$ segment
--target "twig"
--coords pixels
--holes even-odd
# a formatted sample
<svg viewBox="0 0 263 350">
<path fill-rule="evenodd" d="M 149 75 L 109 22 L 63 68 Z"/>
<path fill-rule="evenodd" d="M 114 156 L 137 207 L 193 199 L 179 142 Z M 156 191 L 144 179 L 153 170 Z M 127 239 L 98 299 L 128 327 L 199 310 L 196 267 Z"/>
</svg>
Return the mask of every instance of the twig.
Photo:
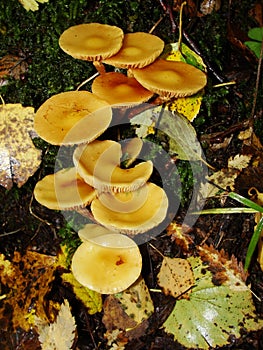
<svg viewBox="0 0 263 350">
<path fill-rule="evenodd" d="M 250 120 L 250 125 L 253 126 L 254 117 L 256 106 L 257 98 L 258 96 L 259 84 L 261 76 L 261 70 L 263 54 L 263 39 L 262 39 L 260 55 L 258 65 L 257 72 L 256 83 L 254 96 L 253 103 Z"/>
</svg>

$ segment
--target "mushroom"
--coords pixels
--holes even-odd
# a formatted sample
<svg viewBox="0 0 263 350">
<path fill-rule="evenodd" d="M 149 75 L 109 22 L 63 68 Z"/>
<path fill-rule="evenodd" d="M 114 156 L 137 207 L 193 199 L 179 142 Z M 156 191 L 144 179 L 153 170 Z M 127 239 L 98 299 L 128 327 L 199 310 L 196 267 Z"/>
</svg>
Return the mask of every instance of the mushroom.
<svg viewBox="0 0 263 350">
<path fill-rule="evenodd" d="M 137 137 L 134 137 L 130 139 L 126 139 L 121 142 L 122 154 L 121 161 L 122 165 L 126 168 L 130 166 L 138 157 L 141 151 L 143 144 L 143 142 L 141 138 Z"/>
<path fill-rule="evenodd" d="M 73 154 L 73 161 L 77 171 L 84 180 L 86 182 L 91 186 L 96 188 L 100 192 L 106 191 L 121 192 L 135 190 L 144 185 L 151 175 L 153 170 L 153 165 L 151 161 L 142 162 L 138 164 L 133 168 L 123 169 L 120 166 L 121 150 L 121 144 L 111 140 L 106 140 L 102 141 L 96 140 L 86 145 L 79 145 L 75 150 Z"/>
<path fill-rule="evenodd" d="M 122 46 L 118 53 L 114 55 L 109 58 L 103 60 L 104 63 L 120 68 L 141 68 L 146 66 L 153 62 L 162 52 L 164 47 L 164 42 L 158 37 L 152 34 L 140 32 L 132 33 L 125 34 Z"/>
<path fill-rule="evenodd" d="M 207 81 L 206 74 L 200 70 L 189 64 L 183 62 L 169 61 L 162 59 L 158 59 L 150 65 L 140 69 L 135 68 L 130 70 L 131 73 L 139 83 L 147 89 L 158 94 L 165 99 L 188 96 L 195 94 L 205 86 Z"/>
<path fill-rule="evenodd" d="M 82 60 L 93 61 L 97 69 L 100 70 L 100 64 L 95 62 L 99 62 L 103 59 L 110 57 L 118 52 L 122 46 L 124 35 L 123 31 L 118 27 L 105 24 L 95 23 L 87 23 L 85 24 L 81 24 L 70 27 L 63 32 L 59 39 L 59 44 L 62 50 L 73 57 Z"/>
<path fill-rule="evenodd" d="M 131 105 L 148 101 L 153 95 L 153 92 L 146 89 L 134 78 L 130 77 L 118 72 L 109 72 L 96 77 L 94 80 L 91 87 L 93 93 L 100 98 L 106 101 L 111 105 L 126 106 L 124 107 Z"/>
<path fill-rule="evenodd" d="M 44 206 L 50 209 L 57 210 L 70 210 L 87 206 L 95 197 L 97 193 L 95 189 L 90 186 L 77 174 L 76 169 L 73 167 L 60 170 L 54 174 L 47 175 L 41 180 L 37 183 L 34 189 L 34 196 L 37 201 Z"/>
<path fill-rule="evenodd" d="M 168 199 L 164 190 L 160 187 L 152 183 L 148 182 L 142 187 L 135 191 L 115 193 L 101 193 L 91 202 L 91 211 L 96 221 L 107 228 L 111 230 L 131 235 L 134 235 L 148 231 L 163 222 L 166 217 L 168 206 Z"/>
<path fill-rule="evenodd" d="M 142 266 L 142 258 L 138 247 L 132 239 L 124 235 L 118 233 L 107 231 L 97 225 L 86 225 L 80 234 L 84 242 L 78 247 L 73 256 L 71 268 L 74 276 L 78 282 L 92 290 L 96 291 L 102 294 L 111 294 L 120 292 L 126 289 L 137 280 L 140 275 Z M 86 239 L 87 235 L 93 238 Z M 83 234 L 86 237 L 83 239 Z"/>
<path fill-rule="evenodd" d="M 106 101 L 102 100 L 90 92 L 84 91 L 69 91 L 54 95 L 43 103 L 37 111 L 35 116 L 34 125 L 35 130 L 42 139 L 54 145 L 67 145 L 76 144 L 93 141 L 105 131 L 111 122 L 112 118 L 112 111 L 110 106 Z"/>
</svg>

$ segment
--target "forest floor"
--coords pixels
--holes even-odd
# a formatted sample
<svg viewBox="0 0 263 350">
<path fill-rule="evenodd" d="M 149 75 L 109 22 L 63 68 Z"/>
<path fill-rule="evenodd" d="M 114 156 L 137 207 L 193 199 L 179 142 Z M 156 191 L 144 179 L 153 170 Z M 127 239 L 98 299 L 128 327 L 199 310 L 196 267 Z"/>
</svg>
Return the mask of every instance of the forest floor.
<svg viewBox="0 0 263 350">
<path fill-rule="evenodd" d="M 32 327 L 26 330 L 19 323 L 19 317 L 13 320 L 15 311 L 11 300 L 19 295 L 19 310 L 29 316 L 31 309 L 39 309 L 35 302 L 42 303 L 41 309 L 49 320 L 54 320 L 55 304 L 68 300 L 77 325 L 74 349 L 119 349 L 132 350 L 186 349 L 161 327 L 175 306 L 175 298 L 159 293 L 158 276 L 163 256 L 185 258 L 192 255 L 164 230 L 154 239 L 139 245 L 143 263 L 142 275 L 151 293 L 154 310 L 143 333 L 130 337 L 126 335 L 122 340 L 124 345 L 107 345 L 105 321 L 103 323 L 104 309 L 91 314 L 75 294 L 70 285 L 62 281 L 60 267 L 53 271 L 52 277 L 44 281 L 45 286 L 26 280 L 27 271 L 36 276 L 30 269 L 33 265 L 33 261 L 22 259 L 30 251 L 49 257 L 57 257 L 62 245 L 67 245 L 70 258 L 79 243 L 77 234 L 60 212 L 47 209 L 34 200 L 33 191 L 38 180 L 53 171 L 58 149 L 35 138 L 35 145 L 42 149 L 42 162 L 37 172 L 20 188 L 14 183 L 10 189 L 0 185 L 0 257 L 15 263 L 18 273 L 22 274 L 24 279 L 17 278 L 17 283 L 0 279 L 0 347 L 4 350 L 18 349 L 33 350 L 41 349 L 36 329 Z M 253 161 L 239 171 L 230 188 L 226 181 L 225 191 L 207 200 L 204 208 L 234 208 L 243 206 L 226 195 L 230 189 L 249 199 L 249 188 L 256 188 L 257 193 L 263 193 L 263 162 L 262 151 L 263 147 L 262 80 L 257 76 L 262 57 L 258 59 L 243 43 L 248 40 L 248 30 L 253 27 L 262 27 L 262 5 L 253 1 L 222 1 L 217 11 L 208 14 L 200 13 L 199 1 L 190 1 L 183 14 L 184 42 L 189 45 L 188 36 L 198 48 L 208 68 L 208 82 L 199 114 L 192 123 L 203 148 L 206 162 L 217 171 L 225 169 L 224 177 L 229 177 L 228 161 L 232 156 L 252 154 Z M 158 1 L 132 1 L 134 8 L 129 7 L 130 15 L 125 14 L 125 1 L 108 1 L 95 1 L 86 6 L 82 0 L 70 8 L 69 1 L 61 0 L 57 5 L 51 0 L 35 12 L 26 12 L 18 1 L 12 0 L 8 9 L 4 9 L 0 24 L 0 34 L 3 40 L 0 48 L 0 74 L 4 64 L 2 57 L 10 55 L 23 57 L 26 65 L 17 76 L 10 76 L 8 84 L 3 84 L 5 76 L 1 76 L 0 93 L 6 103 L 21 103 L 25 106 L 32 106 L 36 109 L 49 97 L 57 93 L 75 88 L 80 84 L 87 67 L 79 61 L 70 77 L 70 69 L 73 59 L 67 57 L 56 47 L 53 52 L 50 48 L 65 28 L 76 23 L 99 21 L 121 26 L 125 31 L 149 31 L 160 17 L 165 16 L 153 32 L 167 42 L 177 41 L 178 31 L 173 33 L 169 16 Z M 240 213 L 212 214 L 200 215 L 187 233 L 195 253 L 197 247 L 213 247 L 217 251 L 244 264 L 249 244 L 255 228 L 255 214 L 241 212 Z M 255 252 L 251 261 L 245 283 L 252 290 L 256 316 L 263 319 L 263 273 Z M 263 349 L 263 330 L 247 332 L 240 330 L 240 337 L 232 337 L 228 345 L 213 347 L 222 349 L 257 350 Z M 186 185 L 183 178 L 185 199 L 172 220 L 180 225 L 186 215 L 193 184 Z M 64 24 L 56 27 L 51 41 L 52 26 L 55 22 L 52 13 L 64 7 L 71 11 Z M 43 25 L 45 15 L 46 31 L 32 28 L 25 38 L 29 21 Z M 171 12 L 177 22 L 179 15 L 175 0 Z M 251 136 L 242 140 L 239 134 L 250 128 Z M 40 44 L 35 42 L 38 34 L 45 37 Z M 46 272 L 47 266 L 44 262 L 38 269 Z M 154 14 L 152 20 L 146 10 L 145 5 Z M 39 63 L 44 56 L 51 61 Z M 11 17 L 14 22 L 14 28 L 10 30 Z M 106 301 L 107 295 L 102 295 L 102 301 Z M 184 174 L 186 178 L 189 173 L 188 167 Z M 235 82 L 231 85 L 224 85 L 228 82 Z M 0 272 L 5 270 L 0 264 Z M 21 258 L 20 263 L 15 251 Z M 39 50 L 38 45 L 44 45 Z M 115 133 L 111 138 L 116 139 Z"/>
</svg>

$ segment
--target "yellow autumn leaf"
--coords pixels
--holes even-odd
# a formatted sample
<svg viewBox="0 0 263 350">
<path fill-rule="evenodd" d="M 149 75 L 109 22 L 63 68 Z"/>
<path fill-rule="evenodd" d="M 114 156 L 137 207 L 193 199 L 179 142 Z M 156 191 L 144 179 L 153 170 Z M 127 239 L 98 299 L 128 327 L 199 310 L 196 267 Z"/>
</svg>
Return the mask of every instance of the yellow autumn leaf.
<svg viewBox="0 0 263 350">
<path fill-rule="evenodd" d="M 148 289 L 143 278 L 139 278 L 133 285 L 126 290 L 122 292 L 115 295 L 121 304 L 126 314 L 134 320 L 138 324 L 142 322 L 146 319 L 153 313 L 154 309 L 153 303 Z"/>
<path fill-rule="evenodd" d="M 29 177 L 35 173 L 41 162 L 41 150 L 36 149 L 32 141 L 31 136 L 34 132 L 33 124 L 34 118 L 34 107 L 24 107 L 20 104 L 5 104 L 0 107 L 0 185 L 8 189 L 12 188 L 13 182 L 19 187 L 25 184 Z"/>
<path fill-rule="evenodd" d="M 192 269 L 190 263 L 185 259 L 164 257 L 158 277 L 158 283 L 163 289 L 165 295 L 171 295 L 176 298 L 180 297 L 187 298 L 189 294 L 191 288 L 194 284 L 194 278 Z"/>
<path fill-rule="evenodd" d="M 45 3 L 49 1 L 50 0 L 18 0 L 27 11 L 32 10 L 30 11 L 35 11 L 39 9 L 39 4 L 37 3 Z"/>
<path fill-rule="evenodd" d="M 0 258 L 0 269 L 1 273 L 0 278 L 0 283 L 5 286 L 10 290 L 6 297 L 2 302 L 0 309 L 0 319 L 4 320 L 1 325 L 4 330 L 10 329 L 15 331 L 18 327 L 27 331 L 31 326 L 30 312 L 34 309 L 36 315 L 48 321 L 45 309 L 45 299 L 46 295 L 50 290 L 50 285 L 54 279 L 54 273 L 56 266 L 56 257 L 46 255 L 31 251 L 27 251 L 25 255 L 21 255 L 19 252 L 15 252 L 12 261 L 7 260 L 2 254 Z"/>
<path fill-rule="evenodd" d="M 201 70 L 206 71 L 206 67 L 201 57 L 198 55 L 185 44 L 182 42 L 179 50 L 178 43 L 172 43 L 165 46 L 162 58 L 169 61 L 181 61 L 192 65 Z M 202 101 L 203 91 L 201 91 L 194 95 L 187 97 L 182 97 L 174 99 L 172 102 L 167 102 L 165 105 L 165 109 L 182 114 L 185 117 L 190 121 L 193 121 L 198 114 L 201 106 Z"/>
<path fill-rule="evenodd" d="M 64 282 L 69 283 L 72 287 L 75 294 L 78 299 L 82 301 L 83 304 L 87 307 L 89 314 L 95 314 L 96 312 L 100 312 L 102 309 L 102 295 L 85 287 L 78 282 L 75 278 L 71 272 L 69 273 L 63 273 L 61 277 Z"/>
</svg>

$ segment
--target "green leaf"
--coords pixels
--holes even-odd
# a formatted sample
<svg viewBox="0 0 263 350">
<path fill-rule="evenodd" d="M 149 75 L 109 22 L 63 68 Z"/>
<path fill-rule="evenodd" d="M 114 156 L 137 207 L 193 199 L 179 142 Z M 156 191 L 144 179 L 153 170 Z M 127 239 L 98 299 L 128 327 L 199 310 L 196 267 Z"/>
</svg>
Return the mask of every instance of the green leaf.
<svg viewBox="0 0 263 350">
<path fill-rule="evenodd" d="M 96 312 L 100 312 L 102 309 L 102 295 L 85 287 L 80 284 L 75 278 L 72 273 L 63 273 L 61 277 L 64 282 L 69 283 L 72 287 L 75 294 L 78 299 L 82 301 L 83 304 L 87 307 L 89 314 L 95 314 Z"/>
<path fill-rule="evenodd" d="M 247 41 L 243 43 L 257 56 L 255 57 L 259 58 L 260 56 L 261 49 L 263 37 L 263 27 L 259 28 L 260 27 L 256 27 L 249 30 L 248 34 L 249 38 L 250 38 L 256 41 Z"/>
<path fill-rule="evenodd" d="M 250 38 L 257 41 L 261 42 L 263 38 L 263 27 L 259 28 L 261 27 L 257 27 L 255 28 L 251 28 L 248 32 L 248 34 L 249 38 Z"/>
<path fill-rule="evenodd" d="M 213 275 L 209 270 L 209 263 L 203 263 L 200 257 L 191 257 L 187 259 L 191 264 L 194 274 L 196 284 L 193 288 L 189 298 L 178 300 L 172 312 L 163 325 L 166 332 L 174 335 L 174 339 L 187 348 L 207 349 L 227 345 L 230 341 L 230 336 L 241 337 L 240 331 L 254 331 L 263 328 L 263 320 L 258 320 L 255 313 L 251 292 L 242 280 L 231 270 L 226 268 L 223 276 L 229 278 L 219 286 L 213 283 Z"/>
</svg>

